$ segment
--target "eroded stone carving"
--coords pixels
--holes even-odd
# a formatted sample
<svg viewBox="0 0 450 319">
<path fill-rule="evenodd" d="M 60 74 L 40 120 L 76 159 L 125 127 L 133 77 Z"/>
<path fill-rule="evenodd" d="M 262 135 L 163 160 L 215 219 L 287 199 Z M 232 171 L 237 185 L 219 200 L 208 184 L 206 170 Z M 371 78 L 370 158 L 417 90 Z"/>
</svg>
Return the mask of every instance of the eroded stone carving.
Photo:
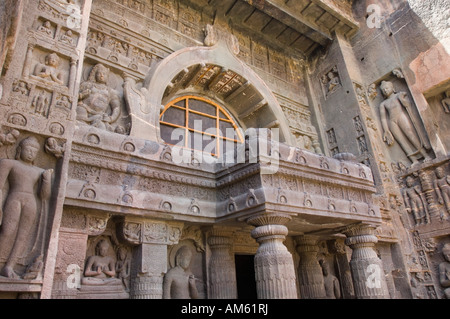
<svg viewBox="0 0 450 319">
<path fill-rule="evenodd" d="M 422 193 L 418 185 L 414 186 L 414 179 L 411 175 L 406 178 L 406 184 L 407 188 L 405 189 L 403 194 L 405 203 L 406 210 L 408 213 L 412 213 L 415 221 L 416 225 L 424 224 L 429 222 L 428 214 L 427 214 L 425 201 L 422 197 Z"/>
<path fill-rule="evenodd" d="M 439 264 L 439 281 L 441 285 L 444 289 L 444 294 L 447 299 L 450 299 L 450 244 L 446 243 L 448 244 L 445 244 L 442 250 L 443 258 L 444 256 L 445 261 Z"/>
<path fill-rule="evenodd" d="M 324 89 L 325 95 L 326 96 L 328 96 L 336 91 L 341 85 L 337 67 L 334 67 L 334 68 L 322 76 L 321 81 Z"/>
<path fill-rule="evenodd" d="M 0 214 L 0 259 L 6 262 L 0 273 L 3 276 L 18 279 L 19 276 L 14 269 L 20 259 L 26 255 L 30 245 L 29 238 L 36 226 L 37 221 L 46 219 L 46 206 L 51 194 L 51 179 L 53 171 L 52 169 L 45 170 L 41 168 L 34 166 L 33 163 L 37 156 L 41 145 L 35 137 L 28 137 L 20 142 L 17 151 L 15 160 L 4 159 L 0 161 L 0 184 L 2 189 L 8 179 L 9 183 L 9 191 L 6 197 L 6 201 Z M 40 238 L 35 238 L 35 244 L 43 240 Z M 0 197 L 3 197 L 1 190 Z M 38 236 L 42 233 L 38 231 Z"/>
<path fill-rule="evenodd" d="M 118 276 L 118 277 L 122 282 L 126 290 L 129 291 L 130 287 L 129 286 L 129 282 L 131 267 L 130 261 L 128 257 L 128 251 L 126 247 L 122 246 L 120 246 L 117 250 L 117 261 L 115 266 L 115 270 Z"/>
<path fill-rule="evenodd" d="M 449 214 L 450 212 L 450 175 L 446 175 L 443 167 L 438 167 L 435 171 L 437 179 L 436 179 L 434 183 L 435 189 L 438 199 L 439 204 L 443 205 L 445 204 L 446 209 Z"/>
<path fill-rule="evenodd" d="M 445 92 L 445 97 L 441 102 L 442 105 L 445 113 L 450 113 L 450 90 L 449 90 Z"/>
<path fill-rule="evenodd" d="M 98 128 L 113 131 L 119 130 L 124 132 L 124 128 L 116 124 L 121 114 L 121 102 L 118 93 L 107 85 L 110 70 L 102 64 L 96 64 L 91 71 L 87 82 L 82 83 L 80 87 L 79 101 L 77 109 L 77 120 Z"/>
<path fill-rule="evenodd" d="M 48 153 L 53 155 L 57 158 L 61 158 L 64 156 L 65 148 L 65 143 L 61 143 L 61 144 L 54 138 L 48 138 L 45 144 L 45 151 Z"/>
<path fill-rule="evenodd" d="M 198 299 L 198 293 L 195 282 L 196 279 L 190 270 L 190 266 L 193 253 L 188 246 L 183 246 L 176 252 L 175 262 L 176 266 L 168 271 L 164 277 L 163 286 L 163 299 Z"/>
<path fill-rule="evenodd" d="M 395 93 L 393 82 L 383 81 L 380 87 L 385 99 L 380 106 L 380 114 L 383 131 L 383 140 L 390 146 L 392 146 L 395 140 L 415 166 L 418 162 L 417 155 L 422 156 L 427 161 L 431 159 L 425 150 L 425 146 L 422 138 L 418 132 L 418 128 L 411 117 L 411 112 L 412 104 L 406 92 Z"/>
<path fill-rule="evenodd" d="M 340 299 L 341 296 L 339 280 L 335 276 L 330 273 L 330 267 L 327 261 L 326 260 L 322 260 L 319 262 L 321 266 L 324 278 L 324 284 L 326 296 L 327 299 Z"/>
<path fill-rule="evenodd" d="M 35 70 L 34 75 L 40 78 L 44 79 L 48 81 L 55 82 L 56 84 L 63 85 L 63 72 L 58 69 L 60 62 L 60 57 L 55 53 L 50 53 L 45 58 L 45 65 L 41 64 L 37 65 Z"/>
<path fill-rule="evenodd" d="M 116 278 L 116 269 L 113 257 L 108 256 L 108 250 L 110 245 L 106 239 L 102 239 L 97 243 L 95 251 L 95 255 L 88 257 L 86 264 L 84 273 L 84 277 L 81 282 L 84 285 L 93 286 L 100 285 L 117 284 L 121 284 L 122 282 L 120 279 Z"/>
</svg>

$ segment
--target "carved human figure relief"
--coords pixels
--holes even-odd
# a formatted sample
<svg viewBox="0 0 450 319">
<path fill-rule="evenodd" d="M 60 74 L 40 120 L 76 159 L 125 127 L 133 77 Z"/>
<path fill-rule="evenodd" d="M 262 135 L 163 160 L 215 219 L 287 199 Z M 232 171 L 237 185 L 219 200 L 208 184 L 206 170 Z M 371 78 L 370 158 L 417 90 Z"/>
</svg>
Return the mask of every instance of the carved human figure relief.
<svg viewBox="0 0 450 319">
<path fill-rule="evenodd" d="M 44 79 L 48 81 L 55 82 L 56 84 L 63 85 L 63 72 L 58 69 L 61 61 L 60 57 L 55 53 L 50 53 L 45 58 L 45 64 L 38 64 L 35 70 L 34 75 L 40 78 Z"/>
<path fill-rule="evenodd" d="M 414 122 L 411 116 L 412 103 L 408 97 L 406 92 L 402 92 L 396 93 L 392 82 L 387 81 L 383 81 L 380 87 L 385 99 L 380 106 L 380 117 L 383 130 L 383 141 L 391 147 L 396 141 L 414 165 L 418 163 L 417 155 L 421 155 L 425 161 L 431 160 L 425 149 L 425 145 L 423 139 L 418 132 L 419 129 Z"/>
<path fill-rule="evenodd" d="M 175 262 L 176 266 L 168 271 L 164 277 L 163 286 L 163 299 L 198 299 L 198 293 L 195 282 L 196 280 L 190 269 L 190 266 L 193 254 L 191 250 L 188 246 L 183 246 L 176 252 Z"/>
<path fill-rule="evenodd" d="M 73 32 L 71 30 L 67 30 L 61 37 L 60 39 L 61 41 L 62 42 L 72 46 L 75 45 L 75 41 L 73 37 Z"/>
<path fill-rule="evenodd" d="M 330 273 L 330 267 L 327 261 L 323 260 L 319 261 L 320 265 L 321 265 L 324 278 L 324 283 L 326 295 L 327 300 L 328 299 L 339 299 L 341 298 L 341 294 L 339 280 L 335 276 Z"/>
<path fill-rule="evenodd" d="M 445 97 L 441 102 L 442 105 L 445 113 L 450 113 L 450 90 L 447 90 L 445 93 Z"/>
<path fill-rule="evenodd" d="M 334 67 L 334 68 L 325 74 L 321 77 L 321 81 L 324 89 L 325 95 L 326 96 L 327 96 L 331 94 L 337 90 L 341 85 L 337 67 Z"/>
<path fill-rule="evenodd" d="M 48 95 L 45 91 L 41 91 L 38 95 L 35 96 L 32 102 L 32 106 L 34 107 L 35 111 L 35 113 L 40 114 L 44 116 L 47 116 L 50 103 L 50 99 Z"/>
<path fill-rule="evenodd" d="M 442 250 L 443 258 L 444 256 L 445 261 L 439 264 L 439 281 L 441 285 L 444 289 L 444 294 L 447 299 L 450 299 L 450 244 L 448 243 L 446 244 L 445 244 Z"/>
<path fill-rule="evenodd" d="M 422 197 L 422 193 L 419 186 L 414 186 L 414 180 L 410 175 L 406 179 L 406 184 L 407 188 L 404 189 L 404 200 L 407 213 L 412 213 L 415 221 L 415 224 L 418 225 L 424 224 L 429 222 L 427 213 L 426 208 L 426 202 Z"/>
<path fill-rule="evenodd" d="M 130 288 L 129 285 L 129 281 L 131 268 L 130 261 L 128 257 L 128 253 L 127 249 L 123 246 L 122 246 L 118 248 L 117 253 L 117 261 L 115 266 L 115 270 L 118 276 L 118 277 L 122 282 L 125 287 L 125 288 L 128 292 Z"/>
<path fill-rule="evenodd" d="M 446 175 L 443 167 L 438 167 L 435 171 L 437 179 L 435 180 L 434 185 L 435 189 L 438 199 L 439 204 L 444 205 L 445 205 L 447 212 L 450 213 L 450 175 Z"/>
<path fill-rule="evenodd" d="M 43 33 L 47 35 L 48 36 L 52 37 L 53 36 L 53 32 L 51 22 L 47 20 L 48 21 L 44 21 L 43 24 L 38 27 L 38 31 Z"/>
<path fill-rule="evenodd" d="M 116 277 L 116 267 L 114 259 L 108 255 L 108 251 L 110 246 L 109 242 L 105 239 L 101 239 L 97 244 L 95 250 L 95 255 L 88 257 L 85 268 L 84 273 L 84 278 L 82 278 L 81 283 L 88 286 L 106 285 L 113 284 L 122 284 L 122 280 L 117 278 Z"/>
<path fill-rule="evenodd" d="M 6 195 L 6 200 L 2 210 L 0 212 L 0 261 L 6 261 L 0 272 L 1 276 L 18 279 L 19 275 L 15 272 L 15 268 L 18 263 L 19 259 L 25 257 L 27 250 L 31 248 L 30 240 L 30 234 L 34 234 L 39 219 L 42 220 L 39 216 L 46 213 L 46 206 L 51 194 L 51 178 L 53 170 L 47 170 L 34 166 L 33 162 L 37 157 L 40 145 L 35 137 L 28 137 L 20 142 L 17 151 L 15 160 L 6 159 L 0 160 L 0 189 L 3 189 L 7 180 L 9 183 L 9 189 L 8 194 L 4 194 L 0 190 L 0 200 Z M 35 238 L 35 242 L 40 238 Z M 40 201 L 41 205 L 37 205 Z"/>
<path fill-rule="evenodd" d="M 101 64 L 97 64 L 93 68 L 87 81 L 81 84 L 80 89 L 79 100 L 77 108 L 77 120 L 98 128 L 111 131 L 124 131 L 124 128 L 116 124 L 121 114 L 121 101 L 118 92 L 108 86 L 107 84 L 110 72 L 108 68 Z"/>
</svg>

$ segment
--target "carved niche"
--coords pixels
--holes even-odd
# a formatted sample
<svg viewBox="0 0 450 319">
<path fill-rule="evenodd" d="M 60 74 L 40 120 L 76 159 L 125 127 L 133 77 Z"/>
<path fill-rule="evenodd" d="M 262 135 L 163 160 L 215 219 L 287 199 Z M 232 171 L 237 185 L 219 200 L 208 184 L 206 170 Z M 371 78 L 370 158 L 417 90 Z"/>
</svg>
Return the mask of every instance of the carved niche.
<svg viewBox="0 0 450 319">
<path fill-rule="evenodd" d="M 128 134 L 130 128 L 130 124 L 128 116 L 122 96 L 123 88 L 123 79 L 112 72 L 111 69 L 102 64 L 98 63 L 91 68 L 85 68 L 88 72 L 86 79 L 81 85 L 78 99 L 77 114 L 77 120 L 82 123 L 104 130 L 121 134 Z"/>
<path fill-rule="evenodd" d="M 376 111 L 380 124 L 382 140 L 389 149 L 390 157 L 398 161 L 409 162 L 414 166 L 418 164 L 422 161 L 427 161 L 431 160 L 431 146 L 419 113 L 410 93 L 405 80 L 401 77 L 392 75 L 385 78 L 378 83 L 378 88 L 381 94 L 375 95 L 373 102 L 376 106 Z"/>
<path fill-rule="evenodd" d="M 0 183 L 1 195 L 0 202 L 3 206 L 0 215 L 0 276 L 12 279 L 24 279 L 28 280 L 40 278 L 42 270 L 49 215 L 49 206 L 51 198 L 53 169 L 43 169 L 35 164 L 42 149 L 41 143 L 35 136 L 30 136 L 21 140 L 16 149 L 16 159 L 4 159 L 0 161 Z M 12 131 L 9 136 L 10 142 L 18 137 L 18 131 Z"/>
</svg>

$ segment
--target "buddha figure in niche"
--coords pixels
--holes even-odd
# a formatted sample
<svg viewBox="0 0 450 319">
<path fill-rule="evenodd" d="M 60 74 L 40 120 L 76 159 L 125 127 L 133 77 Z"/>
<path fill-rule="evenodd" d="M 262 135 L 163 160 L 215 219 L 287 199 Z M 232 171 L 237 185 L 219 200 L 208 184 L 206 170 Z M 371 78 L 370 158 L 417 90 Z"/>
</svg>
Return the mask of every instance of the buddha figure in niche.
<svg viewBox="0 0 450 319">
<path fill-rule="evenodd" d="M 21 258 L 26 257 L 27 249 L 30 244 L 30 235 L 34 233 L 34 229 L 36 229 L 40 214 L 46 214 L 46 204 L 51 195 L 51 178 L 53 173 L 52 169 L 45 170 L 41 168 L 34 166 L 34 161 L 37 157 L 40 146 L 39 142 L 35 137 L 31 136 L 22 140 L 17 148 L 15 160 L 6 159 L 0 160 L 0 204 L 4 195 L 1 191 L 8 180 L 9 185 L 9 189 L 4 206 L 0 210 L 0 260 L 6 260 L 5 264 L 1 270 L 0 275 L 9 278 L 18 279 L 21 277 L 15 272 L 15 268 Z M 36 238 L 36 241 L 41 238 Z"/>
<path fill-rule="evenodd" d="M 116 268 L 114 259 L 112 257 L 108 256 L 108 252 L 110 245 L 106 239 L 101 239 L 97 244 L 95 250 L 95 256 L 90 256 L 87 260 L 86 265 L 84 273 L 84 277 L 81 282 L 84 285 L 92 286 L 99 285 L 107 285 L 112 284 L 117 285 L 117 284 L 121 285 L 122 283 L 121 279 L 116 278 Z"/>
<path fill-rule="evenodd" d="M 182 246 L 177 252 L 175 259 L 176 266 L 168 271 L 164 278 L 163 287 L 163 299 L 198 299 L 198 293 L 195 282 L 196 280 L 194 276 L 190 270 L 190 266 L 193 254 L 191 250 L 188 246 Z"/>
<path fill-rule="evenodd" d="M 383 131 L 383 140 L 387 145 L 392 146 L 396 141 L 407 156 L 412 161 L 412 165 L 418 164 L 418 156 L 422 156 L 425 161 L 431 160 L 425 149 L 423 138 L 419 135 L 419 129 L 414 122 L 411 113 L 412 104 L 406 92 L 395 93 L 393 82 L 387 81 L 382 81 L 380 88 L 385 98 L 385 99 L 380 106 L 380 115 Z"/>
</svg>

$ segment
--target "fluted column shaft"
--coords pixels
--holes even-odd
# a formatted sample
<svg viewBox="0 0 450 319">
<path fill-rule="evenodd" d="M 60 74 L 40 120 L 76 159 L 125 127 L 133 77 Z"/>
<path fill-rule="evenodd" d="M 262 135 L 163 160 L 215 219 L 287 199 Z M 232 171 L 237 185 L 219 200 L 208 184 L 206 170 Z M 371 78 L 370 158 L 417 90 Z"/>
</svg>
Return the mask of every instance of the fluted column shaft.
<svg viewBox="0 0 450 319">
<path fill-rule="evenodd" d="M 231 232 L 219 231 L 215 230 L 209 235 L 208 242 L 211 252 L 211 256 L 209 266 L 209 280 L 210 284 L 209 295 L 210 299 L 237 299 L 236 273 L 234 257 L 231 250 L 233 243 L 232 234 Z"/>
<path fill-rule="evenodd" d="M 258 299 L 296 299 L 297 295 L 295 269 L 292 256 L 283 243 L 288 233 L 288 228 L 282 224 L 286 223 L 291 219 L 286 215 L 261 215 L 250 218 L 247 222 L 256 227 L 251 234 L 254 239 L 259 243 L 259 247 L 255 256 L 255 273 Z"/>
<path fill-rule="evenodd" d="M 298 274 L 300 290 L 300 295 L 302 299 L 318 299 L 325 298 L 326 295 L 325 290 L 322 269 L 317 259 L 317 255 L 319 248 L 317 245 L 317 239 L 305 236 L 300 236 L 296 238 L 297 244 L 297 251 L 300 257 L 300 261 L 298 269 Z"/>
<path fill-rule="evenodd" d="M 163 279 L 164 275 L 167 271 L 167 245 L 153 244 L 148 244 L 144 243 L 135 249 L 135 256 L 136 264 L 131 274 L 131 288 L 130 295 L 131 299 L 162 299 L 163 293 Z"/>
<path fill-rule="evenodd" d="M 378 240 L 375 234 L 376 227 L 371 225 L 358 225 L 347 228 L 344 232 L 347 238 L 345 243 L 352 249 L 352 255 L 350 265 L 355 293 L 357 299 L 385 299 L 389 298 L 389 294 L 385 278 L 382 261 L 377 255 L 374 248 Z"/>
</svg>

